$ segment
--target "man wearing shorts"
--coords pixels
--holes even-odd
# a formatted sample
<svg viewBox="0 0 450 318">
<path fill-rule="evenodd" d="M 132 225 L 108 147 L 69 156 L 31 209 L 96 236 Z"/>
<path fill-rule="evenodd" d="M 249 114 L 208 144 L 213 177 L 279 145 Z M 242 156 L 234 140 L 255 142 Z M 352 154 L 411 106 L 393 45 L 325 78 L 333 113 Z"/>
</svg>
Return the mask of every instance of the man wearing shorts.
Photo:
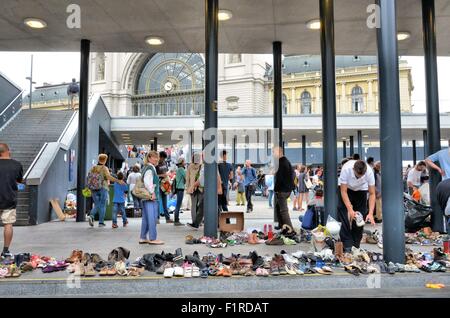
<svg viewBox="0 0 450 318">
<path fill-rule="evenodd" d="M 23 183 L 23 169 L 21 164 L 10 157 L 10 151 L 8 145 L 0 142 L 0 215 L 4 228 L 4 246 L 1 255 L 3 257 L 13 257 L 9 250 L 13 235 L 13 225 L 16 221 L 16 214 L 17 196 L 18 188 L 17 183 Z"/>
</svg>

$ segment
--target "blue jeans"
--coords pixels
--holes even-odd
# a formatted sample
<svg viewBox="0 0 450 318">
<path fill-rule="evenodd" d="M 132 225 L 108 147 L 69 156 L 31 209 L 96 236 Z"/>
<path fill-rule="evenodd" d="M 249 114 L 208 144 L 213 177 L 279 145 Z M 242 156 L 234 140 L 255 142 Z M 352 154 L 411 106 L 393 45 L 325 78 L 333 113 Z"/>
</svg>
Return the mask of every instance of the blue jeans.
<svg viewBox="0 0 450 318">
<path fill-rule="evenodd" d="M 135 211 L 139 209 L 142 209 L 142 200 L 139 199 L 139 198 L 132 194 L 133 204 L 134 209 Z"/>
<path fill-rule="evenodd" d="M 92 193 L 92 197 L 95 205 L 90 214 L 94 219 L 97 213 L 98 211 L 99 213 L 99 223 L 102 224 L 104 223 L 104 219 L 106 212 L 106 204 L 108 192 L 105 188 L 100 189 L 102 190 L 94 191 Z"/>
<path fill-rule="evenodd" d="M 179 221 L 179 214 L 183 199 L 184 195 L 184 190 L 182 189 L 177 189 L 177 190 L 176 194 L 177 198 L 176 208 L 174 212 L 174 218 L 175 222 Z"/>
<path fill-rule="evenodd" d="M 160 198 L 159 203 L 160 211 L 160 215 L 165 217 L 166 220 L 170 220 L 170 215 L 167 208 L 167 196 L 160 188 Z"/>
<path fill-rule="evenodd" d="M 114 203 L 112 217 L 113 224 L 117 224 L 117 216 L 119 209 L 121 212 L 122 216 L 122 220 L 124 224 L 127 223 L 127 220 L 125 208 L 125 203 Z"/>
<path fill-rule="evenodd" d="M 272 201 L 274 192 L 273 190 L 268 190 L 269 195 L 268 196 L 269 207 L 273 207 Z"/>
<path fill-rule="evenodd" d="M 145 240 L 149 239 L 152 240 L 156 240 L 157 236 L 156 223 L 158 219 L 158 210 L 159 210 L 158 206 L 159 202 L 157 201 L 143 201 L 142 221 L 140 239 Z"/>
</svg>

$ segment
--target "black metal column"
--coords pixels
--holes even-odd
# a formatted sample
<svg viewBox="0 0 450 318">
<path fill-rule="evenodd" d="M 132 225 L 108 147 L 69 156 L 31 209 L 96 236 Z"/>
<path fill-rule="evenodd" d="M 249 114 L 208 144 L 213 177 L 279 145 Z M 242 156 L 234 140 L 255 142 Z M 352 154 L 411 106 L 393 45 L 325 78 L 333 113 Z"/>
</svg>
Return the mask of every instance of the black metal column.
<svg viewBox="0 0 450 318">
<path fill-rule="evenodd" d="M 217 136 L 218 116 L 217 110 L 218 88 L 218 26 L 219 0 L 205 0 L 205 46 L 206 50 L 205 55 L 206 62 L 205 105 L 205 130 L 215 137 L 205 140 L 205 149 L 212 149 L 212 151 L 205 152 L 204 177 L 205 184 L 204 199 L 204 236 L 217 238 L 218 226 L 217 166 L 218 144 Z"/>
<path fill-rule="evenodd" d="M 157 137 L 154 137 L 153 148 L 154 151 L 157 151 L 158 149 L 158 141 Z"/>
<path fill-rule="evenodd" d="M 426 93 L 427 103 L 427 118 L 428 146 L 427 153 L 429 155 L 441 150 L 441 145 L 439 103 L 438 82 L 437 60 L 436 39 L 435 0 L 422 0 L 423 36 L 423 40 L 425 60 Z M 437 201 L 436 188 L 441 179 L 440 175 L 435 169 L 430 169 L 430 191 L 431 205 L 433 209 L 431 220 L 433 232 L 444 232 L 443 215 L 440 206 Z"/>
<path fill-rule="evenodd" d="M 193 131 L 189 131 L 189 158 L 187 158 L 185 159 L 189 161 L 188 162 L 192 163 L 193 151 L 193 141 L 194 143 L 193 138 L 194 138 L 193 134 Z"/>
<path fill-rule="evenodd" d="M 424 158 L 428 157 L 431 154 L 428 151 L 428 134 L 427 130 L 423 130 L 423 144 Z"/>
<path fill-rule="evenodd" d="M 350 142 L 349 140 L 350 146 L 349 146 L 350 148 L 350 156 L 353 156 L 354 154 L 354 137 L 352 136 L 350 136 Z"/>
<path fill-rule="evenodd" d="M 88 106 L 88 81 L 89 67 L 90 45 L 90 40 L 83 39 L 81 43 L 80 80 L 79 105 L 78 123 L 79 121 L 78 130 L 78 150 L 77 173 L 77 211 L 76 222 L 84 222 L 86 215 L 86 201 L 81 191 L 86 187 L 87 159 L 87 150 Z"/>
<path fill-rule="evenodd" d="M 325 211 L 335 218 L 338 200 L 337 193 L 337 133 L 336 128 L 337 124 L 336 113 L 336 91 L 335 68 L 335 49 L 334 26 L 334 0 L 320 0 L 321 42 L 322 78 L 322 94 L 323 98 L 322 107 L 323 112 L 322 119 L 323 130 L 324 176 L 324 193 Z"/>
<path fill-rule="evenodd" d="M 358 130 L 357 133 L 358 152 L 360 156 L 361 159 L 364 160 L 363 149 L 362 132 L 363 131 Z"/>
<path fill-rule="evenodd" d="M 302 135 L 302 164 L 305 165 L 307 164 L 307 160 L 306 155 L 307 155 L 306 150 L 306 135 Z"/>
<path fill-rule="evenodd" d="M 412 143 L 413 160 L 413 164 L 416 165 L 417 161 L 417 151 L 416 140 L 413 140 Z"/>
<path fill-rule="evenodd" d="M 232 143 L 233 163 L 236 167 L 237 165 L 237 136 L 234 136 L 232 142 Z"/>
<path fill-rule="evenodd" d="M 405 257 L 403 194 L 403 186 L 401 173 L 402 169 L 402 148 L 399 77 L 397 38 L 396 0 L 377 0 L 380 10 L 380 22 L 381 26 L 377 31 L 378 55 L 379 84 L 380 100 L 379 118 L 380 124 L 381 162 L 388 163 L 383 165 L 382 178 L 383 200 L 382 204 L 383 214 L 383 242 L 384 260 L 395 262 L 404 263 Z"/>
<path fill-rule="evenodd" d="M 282 42 L 273 42 L 273 58 L 274 76 L 273 74 L 274 82 L 274 106 L 273 112 L 274 120 L 274 132 L 275 138 L 273 142 L 274 147 L 278 146 L 283 147 L 283 138 L 282 131 L 283 133 L 282 116 Z"/>
<path fill-rule="evenodd" d="M 344 141 L 342 142 L 343 150 L 343 158 L 346 158 L 347 156 L 347 154 L 346 141 Z"/>
</svg>

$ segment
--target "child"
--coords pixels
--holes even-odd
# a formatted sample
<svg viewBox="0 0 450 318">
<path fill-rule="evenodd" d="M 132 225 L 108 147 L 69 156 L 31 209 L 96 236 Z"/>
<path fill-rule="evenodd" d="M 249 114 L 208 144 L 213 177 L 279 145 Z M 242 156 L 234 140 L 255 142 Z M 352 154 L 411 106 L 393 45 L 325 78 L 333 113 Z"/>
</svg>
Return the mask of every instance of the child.
<svg viewBox="0 0 450 318">
<path fill-rule="evenodd" d="M 129 185 L 125 184 L 114 183 L 113 213 L 112 217 L 113 221 L 112 228 L 117 228 L 117 218 L 118 210 L 120 210 L 122 215 L 123 225 L 125 227 L 126 227 L 128 223 L 125 210 L 125 202 L 128 191 L 128 186 Z M 117 176 L 118 180 L 122 180 L 124 179 L 124 175 L 122 172 L 118 172 Z"/>
</svg>

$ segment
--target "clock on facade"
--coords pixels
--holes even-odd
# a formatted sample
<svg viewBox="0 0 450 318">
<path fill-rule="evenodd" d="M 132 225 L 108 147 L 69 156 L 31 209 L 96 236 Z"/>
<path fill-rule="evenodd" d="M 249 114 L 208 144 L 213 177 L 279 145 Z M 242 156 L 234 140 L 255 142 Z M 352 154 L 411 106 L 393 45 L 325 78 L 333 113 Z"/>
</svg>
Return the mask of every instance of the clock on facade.
<svg viewBox="0 0 450 318">
<path fill-rule="evenodd" d="M 173 88 L 173 83 L 169 81 L 168 81 L 164 84 L 164 88 L 166 92 L 170 92 Z"/>
</svg>

